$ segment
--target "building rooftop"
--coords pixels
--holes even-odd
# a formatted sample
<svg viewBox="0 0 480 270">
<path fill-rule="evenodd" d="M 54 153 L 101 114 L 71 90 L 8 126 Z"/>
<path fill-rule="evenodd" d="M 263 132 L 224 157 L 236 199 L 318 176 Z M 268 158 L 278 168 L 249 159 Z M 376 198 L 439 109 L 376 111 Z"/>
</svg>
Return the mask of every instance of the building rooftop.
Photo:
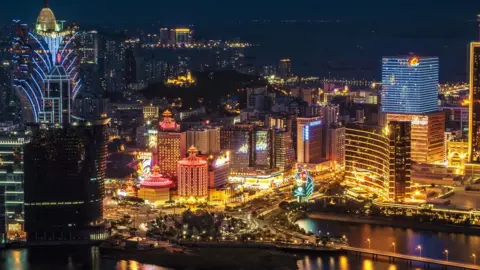
<svg viewBox="0 0 480 270">
<path fill-rule="evenodd" d="M 45 7 L 41 10 L 37 19 L 36 29 L 39 30 L 47 32 L 50 31 L 56 31 L 57 29 L 57 25 L 55 16 L 53 12 L 49 7 L 49 1 L 45 0 Z"/>
</svg>

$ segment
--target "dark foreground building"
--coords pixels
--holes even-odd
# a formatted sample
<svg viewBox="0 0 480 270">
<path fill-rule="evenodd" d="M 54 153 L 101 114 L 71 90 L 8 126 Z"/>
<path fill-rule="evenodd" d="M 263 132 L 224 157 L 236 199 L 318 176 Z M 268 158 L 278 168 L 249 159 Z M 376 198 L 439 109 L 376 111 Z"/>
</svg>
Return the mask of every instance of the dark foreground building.
<svg viewBox="0 0 480 270">
<path fill-rule="evenodd" d="M 92 241 L 105 239 L 106 234 L 103 224 L 104 177 L 106 165 L 107 145 L 107 135 L 106 130 L 109 119 L 94 120 L 90 121 L 78 119 L 70 124 L 47 126 L 40 124 L 32 125 L 32 139 L 25 147 L 24 165 L 25 169 L 25 228 L 28 242 L 73 241 Z"/>
</svg>

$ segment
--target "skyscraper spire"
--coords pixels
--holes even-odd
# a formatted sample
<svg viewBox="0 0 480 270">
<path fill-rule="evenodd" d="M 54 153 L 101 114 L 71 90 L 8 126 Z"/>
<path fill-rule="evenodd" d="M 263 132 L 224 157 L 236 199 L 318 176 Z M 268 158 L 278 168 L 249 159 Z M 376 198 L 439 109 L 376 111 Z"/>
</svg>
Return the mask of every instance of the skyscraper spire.
<svg viewBox="0 0 480 270">
<path fill-rule="evenodd" d="M 49 0 L 44 0 L 44 6 L 45 8 L 49 8 Z"/>
</svg>

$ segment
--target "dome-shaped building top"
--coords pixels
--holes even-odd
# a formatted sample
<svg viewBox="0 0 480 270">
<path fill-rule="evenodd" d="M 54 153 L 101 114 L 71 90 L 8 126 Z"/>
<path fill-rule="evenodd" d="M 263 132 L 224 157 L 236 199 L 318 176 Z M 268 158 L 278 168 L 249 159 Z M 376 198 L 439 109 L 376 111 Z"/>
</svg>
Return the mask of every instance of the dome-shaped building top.
<svg viewBox="0 0 480 270">
<path fill-rule="evenodd" d="M 43 9 L 41 10 L 39 15 L 37 19 L 36 30 L 39 31 L 46 31 L 44 32 L 52 31 L 56 31 L 57 29 L 57 22 L 55 16 L 53 12 L 49 7 L 49 3 L 48 0 L 45 0 L 45 5 Z"/>
</svg>

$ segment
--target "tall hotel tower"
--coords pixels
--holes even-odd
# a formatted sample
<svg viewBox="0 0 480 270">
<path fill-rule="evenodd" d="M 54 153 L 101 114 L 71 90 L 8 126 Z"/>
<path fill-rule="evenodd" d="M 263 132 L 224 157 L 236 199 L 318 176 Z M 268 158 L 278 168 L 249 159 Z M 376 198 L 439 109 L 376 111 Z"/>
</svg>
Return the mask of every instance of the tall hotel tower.
<svg viewBox="0 0 480 270">
<path fill-rule="evenodd" d="M 71 119 L 70 111 L 73 102 L 81 87 L 77 65 L 77 59 L 74 41 L 77 31 L 77 27 L 65 27 L 62 21 L 57 21 L 53 12 L 49 7 L 48 0 L 45 0 L 45 5 L 38 17 L 33 30 L 26 24 L 22 24 L 18 21 L 14 21 L 16 36 L 13 42 L 14 86 L 22 104 L 24 122 L 57 123 L 69 123 Z"/>
<path fill-rule="evenodd" d="M 469 120 L 469 161 L 475 163 L 480 163 L 480 42 L 472 42 L 470 45 L 470 62 L 469 60 L 470 68 L 470 74 L 469 78 L 470 92 L 469 99 L 470 97 Z"/>
<path fill-rule="evenodd" d="M 465 166 L 465 175 L 473 177 L 480 175 L 480 42 L 470 42 L 469 59 L 469 85 L 470 89 L 469 100 L 469 121 L 468 154 L 469 162 Z"/>
<path fill-rule="evenodd" d="M 412 55 L 407 56 L 384 57 L 382 61 L 382 81 L 383 85 L 382 100 L 382 112 L 386 114 L 386 118 L 387 122 L 396 121 L 411 121 L 411 160 L 418 163 L 443 163 L 444 159 L 444 138 L 445 118 L 444 113 L 438 110 L 439 57 L 420 57 Z"/>
</svg>

